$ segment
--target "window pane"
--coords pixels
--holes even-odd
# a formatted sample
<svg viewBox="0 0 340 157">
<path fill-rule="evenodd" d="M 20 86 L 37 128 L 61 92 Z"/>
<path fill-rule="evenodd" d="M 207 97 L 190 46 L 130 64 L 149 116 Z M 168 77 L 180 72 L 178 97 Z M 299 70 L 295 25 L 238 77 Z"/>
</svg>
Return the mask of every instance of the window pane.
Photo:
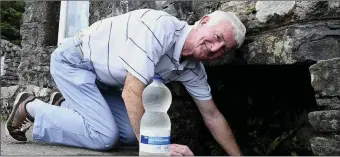
<svg viewBox="0 0 340 157">
<path fill-rule="evenodd" d="M 6 71 L 5 68 L 5 56 L 1 56 L 1 67 L 0 65 L 1 69 L 0 72 L 1 70 L 1 76 L 5 75 Z"/>
<path fill-rule="evenodd" d="M 88 27 L 89 9 L 89 1 L 68 1 L 67 17 L 66 30 L 66 37 L 69 37 L 74 35 L 83 28 L 84 28 Z"/>
</svg>

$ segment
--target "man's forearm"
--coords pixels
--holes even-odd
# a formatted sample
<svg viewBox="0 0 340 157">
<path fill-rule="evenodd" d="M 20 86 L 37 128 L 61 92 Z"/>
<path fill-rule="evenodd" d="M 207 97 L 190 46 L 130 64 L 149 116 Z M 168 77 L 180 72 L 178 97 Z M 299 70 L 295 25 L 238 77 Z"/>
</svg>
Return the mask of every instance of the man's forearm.
<svg viewBox="0 0 340 157">
<path fill-rule="evenodd" d="M 234 156 L 238 156 L 242 155 L 231 129 L 229 125 L 226 120 L 222 114 L 218 114 L 216 118 L 212 119 L 208 122 L 206 122 L 208 128 L 212 134 L 215 139 L 229 155 Z"/>
<path fill-rule="evenodd" d="M 233 134 L 229 126 L 229 125 L 224 117 L 218 110 L 213 100 L 212 99 L 208 100 L 201 100 L 193 99 L 194 101 L 197 105 L 203 117 L 205 123 L 211 133 L 215 139 L 228 154 L 234 156 L 238 156 L 242 155 L 242 154 L 237 144 Z"/>
<path fill-rule="evenodd" d="M 122 97 L 124 101 L 127 111 L 131 125 L 138 140 L 140 140 L 140 121 L 144 112 L 144 108 L 142 102 L 142 94 L 143 90 L 145 87 L 143 83 L 141 82 L 136 78 L 130 74 L 128 73 L 122 94 Z"/>
</svg>

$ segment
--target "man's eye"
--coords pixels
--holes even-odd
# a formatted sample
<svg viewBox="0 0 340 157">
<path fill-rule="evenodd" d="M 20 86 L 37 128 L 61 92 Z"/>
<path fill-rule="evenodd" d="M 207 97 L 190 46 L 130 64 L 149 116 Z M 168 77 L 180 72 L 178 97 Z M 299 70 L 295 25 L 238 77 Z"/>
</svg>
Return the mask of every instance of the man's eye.
<svg viewBox="0 0 340 157">
<path fill-rule="evenodd" d="M 219 41 L 220 41 L 221 38 L 217 35 L 215 35 L 216 40 Z"/>
</svg>

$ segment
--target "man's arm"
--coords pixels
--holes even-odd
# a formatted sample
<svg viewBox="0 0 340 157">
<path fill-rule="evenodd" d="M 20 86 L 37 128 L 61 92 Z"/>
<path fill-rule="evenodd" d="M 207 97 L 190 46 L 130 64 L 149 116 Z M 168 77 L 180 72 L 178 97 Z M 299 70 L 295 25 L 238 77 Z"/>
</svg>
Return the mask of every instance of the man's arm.
<svg viewBox="0 0 340 157">
<path fill-rule="evenodd" d="M 140 121 L 144 112 L 144 108 L 142 102 L 142 93 L 145 87 L 145 85 L 139 80 L 131 74 L 128 71 L 126 78 L 125 84 L 122 93 L 122 97 L 124 101 L 126 107 L 130 122 L 133 128 L 135 134 L 139 142 L 140 134 Z"/>
<path fill-rule="evenodd" d="M 229 125 L 224 117 L 218 110 L 213 100 L 200 100 L 194 99 L 194 101 L 198 107 L 199 110 L 202 115 L 202 116 L 207 127 L 215 139 L 228 154 L 232 156 L 241 156 L 242 154 L 237 144 L 231 129 Z"/>
</svg>

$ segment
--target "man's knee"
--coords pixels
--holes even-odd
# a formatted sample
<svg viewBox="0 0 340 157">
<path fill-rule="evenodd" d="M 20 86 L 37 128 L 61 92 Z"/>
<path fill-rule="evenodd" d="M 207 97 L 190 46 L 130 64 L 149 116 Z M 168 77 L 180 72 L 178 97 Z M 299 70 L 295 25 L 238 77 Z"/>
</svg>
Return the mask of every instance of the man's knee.
<svg viewBox="0 0 340 157">
<path fill-rule="evenodd" d="M 93 140 L 95 140 L 93 147 L 92 148 L 92 149 L 101 151 L 108 150 L 112 149 L 113 148 L 117 145 L 118 145 L 119 138 L 119 134 L 118 130 L 114 130 L 116 131 L 111 131 L 111 135 L 107 135 L 101 134 L 99 132 L 99 137 Z"/>
</svg>

